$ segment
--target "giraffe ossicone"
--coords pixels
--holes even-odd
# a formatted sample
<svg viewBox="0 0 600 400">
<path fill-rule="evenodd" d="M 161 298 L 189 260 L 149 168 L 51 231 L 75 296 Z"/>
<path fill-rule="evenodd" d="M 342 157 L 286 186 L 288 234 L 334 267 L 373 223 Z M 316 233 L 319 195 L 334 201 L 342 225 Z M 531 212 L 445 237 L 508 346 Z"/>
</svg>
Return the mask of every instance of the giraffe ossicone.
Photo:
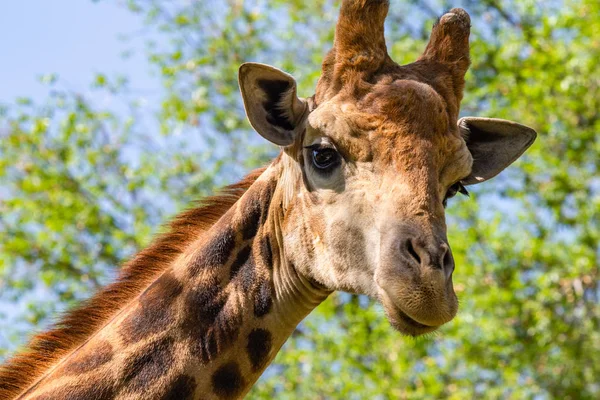
<svg viewBox="0 0 600 400">
<path fill-rule="evenodd" d="M 332 50 L 326 55 L 313 97 L 299 98 L 293 77 L 272 67 L 251 63 L 240 66 L 239 82 L 248 119 L 260 135 L 282 148 L 278 158 L 198 209 L 185 212 L 172 223 L 171 229 L 124 267 L 119 280 L 66 317 L 55 329 L 34 338 L 29 350 L 12 358 L 0 371 L 0 398 L 12 399 L 226 399 L 244 397 L 300 321 L 332 292 L 338 290 L 367 295 L 382 302 L 391 325 L 402 333 L 415 336 L 435 330 L 456 316 L 457 302 L 452 283 L 454 260 L 446 237 L 445 202 L 466 186 L 490 179 L 516 160 L 536 139 L 534 130 L 514 122 L 484 118 L 458 118 L 469 57 L 470 18 L 463 9 L 452 9 L 437 21 L 423 55 L 412 64 L 399 66 L 388 55 L 383 34 L 388 0 L 343 0 Z"/>
</svg>

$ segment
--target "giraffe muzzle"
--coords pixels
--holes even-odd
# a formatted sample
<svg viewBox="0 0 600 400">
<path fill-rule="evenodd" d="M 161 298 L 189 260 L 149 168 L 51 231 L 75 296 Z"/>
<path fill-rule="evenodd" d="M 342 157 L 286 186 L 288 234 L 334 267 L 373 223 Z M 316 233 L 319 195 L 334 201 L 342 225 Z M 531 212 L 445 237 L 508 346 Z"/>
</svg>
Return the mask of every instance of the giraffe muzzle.
<svg viewBox="0 0 600 400">
<path fill-rule="evenodd" d="M 381 259 L 380 265 L 375 274 L 375 281 L 379 289 L 379 297 L 393 326 L 401 332 L 415 336 L 432 331 L 451 320 L 455 316 L 457 309 L 457 301 L 452 282 L 452 273 L 454 269 L 454 261 L 450 248 L 445 239 L 433 234 L 426 234 L 417 227 L 403 223 L 390 231 L 382 238 Z"/>
</svg>

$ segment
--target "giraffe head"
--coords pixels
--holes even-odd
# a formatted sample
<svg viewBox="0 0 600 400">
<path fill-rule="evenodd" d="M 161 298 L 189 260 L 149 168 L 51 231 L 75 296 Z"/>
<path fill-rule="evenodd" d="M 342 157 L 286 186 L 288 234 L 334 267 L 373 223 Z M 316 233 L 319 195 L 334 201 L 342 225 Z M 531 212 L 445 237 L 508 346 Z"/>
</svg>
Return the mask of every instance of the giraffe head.
<svg viewBox="0 0 600 400">
<path fill-rule="evenodd" d="M 446 200 L 458 193 L 466 193 L 465 187 L 492 178 L 519 157 L 534 141 L 536 134 L 529 128 L 509 121 L 479 118 L 458 118 L 469 57 L 470 18 L 463 9 L 454 9 L 442 16 L 434 26 L 424 53 L 413 63 L 401 67 L 388 57 L 384 36 L 384 22 L 388 9 L 388 0 L 347 0 L 342 3 L 333 48 L 324 60 L 315 95 L 308 99 L 297 97 L 295 81 L 291 76 L 274 68 L 259 64 L 244 64 L 240 69 L 240 84 L 247 114 L 252 125 L 263 137 L 284 148 L 280 163 L 282 171 L 278 187 L 282 197 L 281 241 L 286 259 L 299 274 L 330 289 L 368 295 L 381 301 L 393 326 L 405 334 L 416 335 L 430 332 L 452 319 L 457 311 L 457 300 L 451 280 L 455 265 L 446 234 L 445 213 Z"/>
</svg>

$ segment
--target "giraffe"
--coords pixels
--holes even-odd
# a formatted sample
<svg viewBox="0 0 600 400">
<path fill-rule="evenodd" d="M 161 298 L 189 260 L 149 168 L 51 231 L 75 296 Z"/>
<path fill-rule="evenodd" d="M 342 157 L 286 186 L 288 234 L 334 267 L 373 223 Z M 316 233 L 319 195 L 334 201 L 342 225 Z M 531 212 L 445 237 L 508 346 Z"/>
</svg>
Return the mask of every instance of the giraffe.
<svg viewBox="0 0 600 400">
<path fill-rule="evenodd" d="M 300 99 L 292 76 L 263 64 L 247 63 L 240 66 L 239 81 L 245 109 L 252 126 L 264 138 L 281 147 L 281 153 L 266 167 L 255 171 L 200 207 L 183 213 L 172 222 L 170 229 L 123 267 L 120 278 L 65 317 L 54 329 L 34 337 L 27 351 L 16 356 L 0 370 L 0 399 L 227 399 L 244 397 L 300 321 L 335 290 L 367 295 L 381 302 L 392 326 L 401 333 L 416 336 L 435 330 L 455 317 L 458 302 L 451 283 L 455 265 L 446 236 L 445 202 L 468 186 L 494 177 L 519 157 L 535 141 L 536 133 L 531 128 L 506 120 L 458 116 L 469 59 L 470 16 L 462 9 L 451 9 L 434 26 L 424 53 L 415 62 L 401 67 L 388 56 L 384 36 L 384 22 L 390 2 L 382 0 L 343 0 L 332 50 L 325 56 L 314 96 Z"/>
</svg>

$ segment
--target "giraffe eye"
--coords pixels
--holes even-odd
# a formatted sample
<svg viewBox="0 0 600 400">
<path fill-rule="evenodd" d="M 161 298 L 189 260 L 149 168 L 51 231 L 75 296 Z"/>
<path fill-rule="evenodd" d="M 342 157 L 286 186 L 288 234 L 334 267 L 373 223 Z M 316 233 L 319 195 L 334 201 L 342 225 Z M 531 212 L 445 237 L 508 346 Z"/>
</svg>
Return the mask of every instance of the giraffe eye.
<svg viewBox="0 0 600 400">
<path fill-rule="evenodd" d="M 327 145 L 317 144 L 318 145 L 309 146 L 310 154 L 312 161 L 312 163 L 316 170 L 320 172 L 329 172 L 331 171 L 340 164 L 340 154 L 332 147 Z"/>
<path fill-rule="evenodd" d="M 458 193 L 460 193 L 466 196 L 469 196 L 469 192 L 466 189 L 460 181 L 450 186 L 447 192 L 443 201 L 443 205 L 445 208 L 447 204 L 447 200 L 453 197 Z"/>
</svg>

